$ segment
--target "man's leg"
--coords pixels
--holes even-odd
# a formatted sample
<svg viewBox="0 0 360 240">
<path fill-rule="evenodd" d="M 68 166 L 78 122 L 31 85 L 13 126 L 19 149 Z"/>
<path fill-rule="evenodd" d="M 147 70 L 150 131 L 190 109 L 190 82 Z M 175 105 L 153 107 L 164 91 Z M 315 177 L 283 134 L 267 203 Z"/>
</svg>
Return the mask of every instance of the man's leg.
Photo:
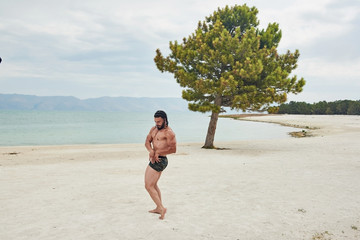
<svg viewBox="0 0 360 240">
<path fill-rule="evenodd" d="M 161 196 L 161 192 L 157 184 L 157 183 L 156 181 L 155 188 L 157 192 L 161 202 L 162 202 Z M 150 213 L 160 214 L 159 210 L 156 208 L 152 210 L 149 210 Z M 160 175 L 161 177 L 161 173 L 160 171 Z"/>
<path fill-rule="evenodd" d="M 156 209 L 152 210 L 152 212 L 159 213 L 161 216 L 158 218 L 163 219 L 164 217 L 166 212 L 166 208 L 162 205 L 160 189 L 157 187 L 157 183 L 161 175 L 161 172 L 158 172 L 153 169 L 149 166 L 148 165 L 145 174 L 145 187 L 152 199 L 156 205 Z"/>
<path fill-rule="evenodd" d="M 161 198 L 161 192 L 157 184 L 157 181 L 155 184 L 155 188 L 158 193 L 160 200 L 161 201 L 162 201 Z M 160 174 L 159 179 L 161 175 L 161 171 Z"/>
</svg>

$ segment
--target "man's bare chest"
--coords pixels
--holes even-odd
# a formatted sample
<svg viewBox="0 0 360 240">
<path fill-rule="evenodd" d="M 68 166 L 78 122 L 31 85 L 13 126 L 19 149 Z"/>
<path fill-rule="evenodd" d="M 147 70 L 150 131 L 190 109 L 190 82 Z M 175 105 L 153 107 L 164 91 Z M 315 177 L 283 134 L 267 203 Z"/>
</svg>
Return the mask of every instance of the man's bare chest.
<svg viewBox="0 0 360 240">
<path fill-rule="evenodd" d="M 160 131 L 156 129 L 157 130 L 154 130 L 152 134 L 153 140 L 154 141 L 155 141 L 159 142 L 164 141 L 166 140 L 166 136 L 164 131 Z"/>
</svg>

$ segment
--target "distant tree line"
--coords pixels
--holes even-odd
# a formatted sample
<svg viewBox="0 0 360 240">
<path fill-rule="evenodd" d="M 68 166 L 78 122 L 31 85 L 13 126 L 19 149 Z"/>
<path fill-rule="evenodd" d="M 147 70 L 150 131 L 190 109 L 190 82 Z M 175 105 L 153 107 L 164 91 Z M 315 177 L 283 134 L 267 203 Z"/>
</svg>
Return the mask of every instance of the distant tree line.
<svg viewBox="0 0 360 240">
<path fill-rule="evenodd" d="M 304 102 L 296 102 L 292 101 L 288 103 L 282 104 L 278 107 L 273 107 L 268 110 L 269 113 L 288 114 L 302 114 L 309 115 L 313 114 L 326 115 L 360 115 L 360 100 L 355 101 L 349 100 L 337 100 L 339 101 L 330 102 L 322 101 L 312 104 Z"/>
</svg>

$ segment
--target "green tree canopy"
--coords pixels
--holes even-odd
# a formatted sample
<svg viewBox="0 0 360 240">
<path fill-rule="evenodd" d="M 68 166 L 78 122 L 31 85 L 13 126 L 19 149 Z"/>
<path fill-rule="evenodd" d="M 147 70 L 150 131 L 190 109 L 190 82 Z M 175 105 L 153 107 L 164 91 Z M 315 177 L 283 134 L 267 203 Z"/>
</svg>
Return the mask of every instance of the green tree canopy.
<svg viewBox="0 0 360 240">
<path fill-rule="evenodd" d="M 299 81 L 296 76 L 290 77 L 290 72 L 296 68 L 299 55 L 298 49 L 293 53 L 278 54 L 277 47 L 281 38 L 281 31 L 277 23 L 268 24 L 267 29 L 258 29 L 259 22 L 256 17 L 258 10 L 254 7 L 250 8 L 246 5 L 220 8 L 202 22 L 200 21 L 194 33 L 183 39 L 182 43 L 170 42 L 170 48 L 171 52 L 168 56 L 164 57 L 159 49 L 156 50 L 155 62 L 157 67 L 160 71 L 173 73 L 176 80 L 184 89 L 181 96 L 189 102 L 189 109 L 193 111 L 206 112 L 212 112 L 204 148 L 214 148 L 213 144 L 219 112 L 223 111 L 223 107 L 240 110 L 254 110 L 263 111 L 275 103 L 285 103 L 288 92 L 295 93 L 301 92 L 305 82 L 302 77 Z"/>
<path fill-rule="evenodd" d="M 331 102 L 321 101 L 313 104 L 302 102 L 296 102 L 292 101 L 288 103 L 281 104 L 273 113 L 286 114 L 325 114 L 330 115 L 335 114 L 340 115 L 338 114 L 347 115 L 360 115 L 360 100 L 355 101 L 351 100 L 336 100 L 338 101 Z"/>
</svg>

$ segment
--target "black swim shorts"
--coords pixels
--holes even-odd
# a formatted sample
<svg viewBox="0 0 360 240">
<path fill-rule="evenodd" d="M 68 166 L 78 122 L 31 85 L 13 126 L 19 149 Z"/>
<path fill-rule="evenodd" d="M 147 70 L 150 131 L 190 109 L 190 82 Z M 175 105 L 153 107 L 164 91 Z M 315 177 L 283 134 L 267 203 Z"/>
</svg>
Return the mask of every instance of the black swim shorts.
<svg viewBox="0 0 360 240">
<path fill-rule="evenodd" d="M 149 166 L 158 172 L 160 172 L 164 170 L 167 166 L 168 164 L 168 160 L 166 156 L 159 156 L 159 158 L 160 162 L 151 163 L 151 161 L 149 162 Z"/>
</svg>

